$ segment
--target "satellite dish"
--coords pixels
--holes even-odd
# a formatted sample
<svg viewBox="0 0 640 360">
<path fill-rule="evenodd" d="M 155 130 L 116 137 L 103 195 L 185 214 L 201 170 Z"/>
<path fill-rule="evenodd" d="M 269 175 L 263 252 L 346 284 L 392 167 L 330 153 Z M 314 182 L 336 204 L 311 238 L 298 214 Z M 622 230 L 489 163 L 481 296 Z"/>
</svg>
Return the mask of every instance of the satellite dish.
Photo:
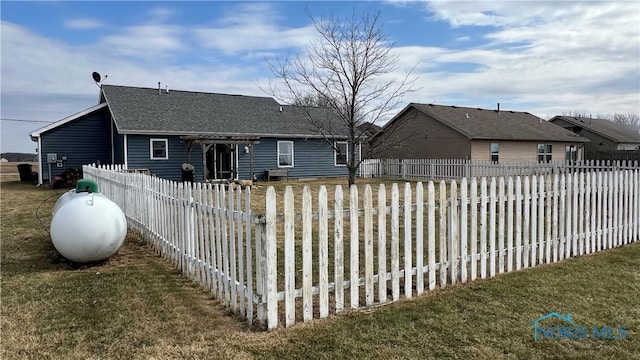
<svg viewBox="0 0 640 360">
<path fill-rule="evenodd" d="M 101 75 L 97 72 L 93 72 L 92 75 L 93 80 L 97 83 L 99 83 L 101 80 Z"/>
</svg>

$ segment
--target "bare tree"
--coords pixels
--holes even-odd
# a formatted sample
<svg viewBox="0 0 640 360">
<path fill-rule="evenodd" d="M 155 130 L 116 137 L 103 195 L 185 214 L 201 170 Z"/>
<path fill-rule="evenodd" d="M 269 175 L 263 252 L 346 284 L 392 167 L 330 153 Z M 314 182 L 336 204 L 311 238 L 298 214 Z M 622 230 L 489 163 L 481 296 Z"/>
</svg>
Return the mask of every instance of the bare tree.
<svg viewBox="0 0 640 360">
<path fill-rule="evenodd" d="M 343 19 L 335 16 L 315 18 L 308 12 L 319 37 L 307 44 L 305 56 L 298 55 L 293 59 L 267 61 L 274 76 L 280 80 L 283 86 L 279 87 L 272 83 L 268 92 L 278 100 L 285 103 L 307 105 L 309 99 L 319 99 L 337 115 L 339 125 L 313 115 L 318 113 L 310 110 L 308 106 L 299 106 L 304 117 L 323 137 L 335 150 L 339 151 L 336 140 L 343 139 L 346 131 L 348 147 L 347 166 L 349 174 L 349 185 L 354 184 L 360 161 L 356 156 L 356 146 L 366 139 L 356 126 L 367 121 L 375 124 L 389 117 L 391 111 L 397 110 L 403 96 L 414 91 L 413 85 L 416 79 L 409 79 L 413 68 L 398 80 L 389 78 L 395 70 L 399 58 L 391 53 L 392 44 L 384 34 L 379 12 L 372 15 L 367 13 L 359 14 L 354 10 L 351 16 Z"/>
<path fill-rule="evenodd" d="M 579 117 L 586 118 L 591 118 L 604 119 L 612 121 L 617 124 L 629 125 L 637 127 L 640 127 L 640 117 L 638 114 L 628 113 L 599 114 L 595 116 L 588 114 L 584 111 L 570 111 L 568 112 L 563 112 L 563 116 Z"/>
<path fill-rule="evenodd" d="M 611 118 L 614 122 L 618 124 L 631 125 L 636 127 L 640 127 L 640 117 L 638 114 L 628 113 L 615 113 Z"/>
</svg>

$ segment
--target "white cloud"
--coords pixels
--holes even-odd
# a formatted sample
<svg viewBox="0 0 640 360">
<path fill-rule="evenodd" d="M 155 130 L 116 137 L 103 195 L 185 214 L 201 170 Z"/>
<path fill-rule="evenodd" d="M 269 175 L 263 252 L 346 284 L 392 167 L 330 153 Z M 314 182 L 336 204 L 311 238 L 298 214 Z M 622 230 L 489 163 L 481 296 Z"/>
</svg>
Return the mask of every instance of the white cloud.
<svg viewBox="0 0 640 360">
<path fill-rule="evenodd" d="M 104 23 L 100 20 L 88 18 L 78 18 L 74 19 L 71 19 L 64 22 L 64 27 L 71 29 L 83 30 L 87 30 L 100 28 L 104 26 Z"/>
<path fill-rule="evenodd" d="M 261 3 L 257 4 L 243 4 L 230 10 L 218 21 L 219 25 L 210 27 L 200 27 L 192 30 L 202 46 L 229 54 L 235 54 L 246 52 L 293 48 L 303 48 L 316 34 L 315 30 L 312 25 L 288 28 L 277 25 L 280 17 L 270 4 Z"/>
<path fill-rule="evenodd" d="M 481 106 L 493 106 L 501 100 L 513 109 L 529 111 L 541 115 L 553 115 L 579 108 L 594 113 L 630 112 L 640 114 L 640 27 L 640 4 L 636 2 L 615 3 L 539 2 L 437 2 L 427 4 L 433 16 L 449 22 L 452 27 L 484 26 L 485 42 L 473 48 L 461 49 L 411 47 L 394 49 L 400 56 L 402 66 L 410 66 L 422 58 L 417 74 L 423 90 L 408 100 L 421 101 L 431 99 L 459 101 L 458 105 Z M 473 72 L 447 70 L 448 65 L 461 63 L 473 67 Z"/>
<path fill-rule="evenodd" d="M 120 33 L 104 37 L 100 42 L 101 49 L 106 52 L 114 52 L 120 55 L 127 56 L 150 59 L 171 55 L 176 52 L 185 50 L 186 46 L 182 38 L 184 31 L 182 27 L 166 25 L 156 24 L 154 25 L 144 25 L 127 27 L 123 28 Z"/>
</svg>

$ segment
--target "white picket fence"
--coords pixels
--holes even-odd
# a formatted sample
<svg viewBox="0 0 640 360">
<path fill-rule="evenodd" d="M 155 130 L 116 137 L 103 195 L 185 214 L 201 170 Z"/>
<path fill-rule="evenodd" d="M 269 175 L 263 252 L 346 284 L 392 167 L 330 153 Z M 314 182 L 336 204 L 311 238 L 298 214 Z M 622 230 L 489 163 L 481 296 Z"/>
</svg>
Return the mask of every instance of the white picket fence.
<svg viewBox="0 0 640 360">
<path fill-rule="evenodd" d="M 251 322 L 255 319 L 269 329 L 337 314 L 349 309 L 359 309 L 420 295 L 435 288 L 477 279 L 604 250 L 640 240 L 640 168 L 618 170 L 606 169 L 538 176 L 487 178 L 410 184 L 359 188 L 353 185 L 345 195 L 339 185 L 330 192 L 324 185 L 315 194 L 306 186 L 298 199 L 290 186 L 280 195 L 270 186 L 265 195 L 265 214 L 257 216 L 251 213 L 251 191 L 228 189 L 221 185 L 176 183 L 146 175 L 83 167 L 85 177 L 97 180 L 103 192 L 123 208 L 132 227 L 143 235 L 163 256 L 171 261 L 186 275 L 208 289 L 212 296 Z"/>
<path fill-rule="evenodd" d="M 368 178 L 385 178 L 409 180 L 457 179 L 474 177 L 529 176 L 568 172 L 602 170 L 614 168 L 623 169 L 637 167 L 638 162 L 614 161 L 556 161 L 549 163 L 541 163 L 529 161 L 515 161 L 495 163 L 490 161 L 481 161 L 461 159 L 364 159 L 359 167 L 361 177 Z"/>
<path fill-rule="evenodd" d="M 252 323 L 254 316 L 254 311 L 260 295 L 254 292 L 255 263 L 252 221 L 258 218 L 251 215 L 251 190 L 236 189 L 219 184 L 175 182 L 139 173 L 128 173 L 120 166 L 107 165 L 99 167 L 83 166 L 83 177 L 97 181 L 100 191 L 121 207 L 127 218 L 129 226 L 143 236 L 157 252 L 172 263 L 185 275 L 207 289 L 211 295 Z"/>
<path fill-rule="evenodd" d="M 294 195 L 290 187 L 285 190 L 282 208 L 278 208 L 277 194 L 273 188 L 267 190 L 265 224 L 263 238 L 267 239 L 261 254 L 264 281 L 261 293 L 266 295 L 258 310 L 258 317 L 272 330 L 282 323 L 287 326 L 351 309 L 357 309 L 421 295 L 426 291 L 458 282 L 465 282 L 600 251 L 640 240 L 640 179 L 638 168 L 633 170 L 599 171 L 527 177 L 487 178 L 434 183 L 412 185 L 406 182 L 403 192 L 393 183 L 388 203 L 385 185 L 378 187 L 376 197 L 371 186 L 365 185 L 363 193 L 354 185 L 346 196 L 338 186 L 330 200 L 326 187 L 319 188 L 315 207 L 310 189 L 306 186 L 301 195 L 302 212 L 296 215 Z"/>
</svg>

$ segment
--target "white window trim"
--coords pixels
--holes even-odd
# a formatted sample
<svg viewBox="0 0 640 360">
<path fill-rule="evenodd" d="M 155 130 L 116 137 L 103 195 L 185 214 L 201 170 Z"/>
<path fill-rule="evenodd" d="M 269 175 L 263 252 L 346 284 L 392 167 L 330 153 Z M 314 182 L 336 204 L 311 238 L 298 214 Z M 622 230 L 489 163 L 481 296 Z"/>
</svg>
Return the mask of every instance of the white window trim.
<svg viewBox="0 0 640 360">
<path fill-rule="evenodd" d="M 294 158 L 295 160 L 294 153 L 294 142 L 292 141 L 277 141 L 277 157 L 276 161 L 277 161 L 278 168 L 293 168 L 294 166 Z M 280 165 L 280 144 L 282 143 L 289 143 L 291 146 L 291 165 Z"/>
<path fill-rule="evenodd" d="M 168 150 L 169 148 L 168 139 L 164 138 L 165 139 L 157 138 L 150 138 L 150 159 L 153 160 L 167 160 L 169 159 Z M 164 142 L 166 151 L 165 152 L 165 157 L 154 157 L 153 152 L 153 146 L 154 142 Z"/>
<path fill-rule="evenodd" d="M 348 142 L 346 141 L 338 141 L 334 142 L 334 166 L 339 167 L 346 167 L 348 163 L 349 159 L 349 155 Z M 337 148 L 338 144 L 345 144 L 346 146 L 346 155 L 345 153 L 346 159 L 346 163 L 344 164 L 338 164 L 337 161 L 337 154 L 338 156 Z"/>
</svg>

